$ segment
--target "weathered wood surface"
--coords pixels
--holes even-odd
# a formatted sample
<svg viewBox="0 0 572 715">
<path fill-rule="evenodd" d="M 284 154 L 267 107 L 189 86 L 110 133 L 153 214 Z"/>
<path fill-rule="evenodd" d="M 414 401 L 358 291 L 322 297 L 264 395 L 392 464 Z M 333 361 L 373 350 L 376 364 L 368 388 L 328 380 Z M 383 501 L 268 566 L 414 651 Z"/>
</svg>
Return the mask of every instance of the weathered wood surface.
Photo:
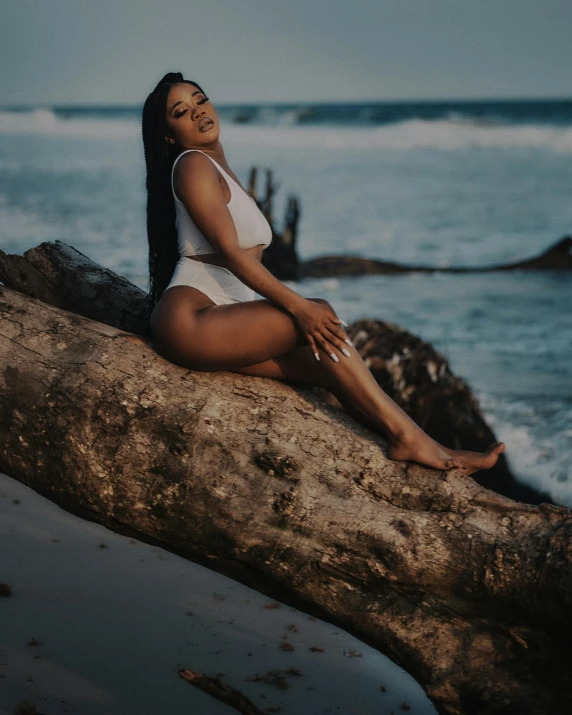
<svg viewBox="0 0 572 715">
<path fill-rule="evenodd" d="M 447 447 L 485 451 L 497 438 L 484 419 L 479 406 L 468 385 L 452 373 L 445 358 L 428 343 L 388 321 L 360 320 L 351 325 L 347 331 L 354 344 L 379 384 L 429 435 Z M 8 286 L 58 307 L 139 335 L 150 336 L 149 325 L 141 313 L 145 298 L 144 292 L 110 270 L 103 268 L 67 244 L 58 241 L 43 243 L 25 252 L 23 256 L 0 253 L 0 278 Z M 531 504 L 543 502 L 552 503 L 549 495 L 517 481 L 511 473 L 507 461 L 507 454 L 503 453 L 492 469 L 473 476 L 480 484 L 508 497 Z M 328 391 L 315 387 L 312 392 L 333 405 L 342 406 Z"/>
<path fill-rule="evenodd" d="M 572 510 L 545 504 L 536 507 L 502 497 L 455 471 L 444 472 L 386 459 L 384 440 L 309 392 L 280 382 L 228 373 L 201 373 L 178 367 L 158 356 L 149 341 L 49 305 L 5 287 L 0 289 L 0 469 L 76 514 L 175 551 L 258 590 L 340 626 L 390 657 L 418 680 L 440 713 L 476 715 L 503 713 L 538 715 L 569 713 L 572 707 L 567 659 L 570 639 Z"/>
<path fill-rule="evenodd" d="M 79 251 L 60 241 L 46 242 L 25 251 L 23 255 L 7 254 L 0 249 L 0 281 L 9 287 L 49 304 L 119 328 L 137 334 L 151 336 L 149 322 L 144 316 L 146 293 L 126 279 L 94 262 Z"/>
<path fill-rule="evenodd" d="M 274 214 L 274 196 L 280 185 L 274 181 L 272 169 L 265 168 L 265 182 L 263 198 L 259 198 L 256 186 L 258 171 L 257 167 L 252 167 L 249 176 L 249 192 L 270 224 L 272 231 L 272 242 L 264 251 L 262 257 L 262 263 L 277 279 L 297 281 L 300 276 L 300 264 L 297 253 L 298 224 L 300 217 L 300 206 L 298 198 L 291 193 L 287 199 L 283 223 L 284 227 L 282 231 L 277 230 Z"/>
</svg>

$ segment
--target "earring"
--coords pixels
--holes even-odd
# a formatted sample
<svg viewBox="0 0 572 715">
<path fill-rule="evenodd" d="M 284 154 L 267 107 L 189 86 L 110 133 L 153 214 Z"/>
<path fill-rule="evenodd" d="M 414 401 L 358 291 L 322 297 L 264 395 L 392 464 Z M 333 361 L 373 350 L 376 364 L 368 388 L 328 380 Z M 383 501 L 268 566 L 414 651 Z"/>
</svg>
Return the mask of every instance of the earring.
<svg viewBox="0 0 572 715">
<path fill-rule="evenodd" d="M 166 137 L 165 140 L 167 143 L 174 144 L 175 142 L 174 138 Z"/>
</svg>

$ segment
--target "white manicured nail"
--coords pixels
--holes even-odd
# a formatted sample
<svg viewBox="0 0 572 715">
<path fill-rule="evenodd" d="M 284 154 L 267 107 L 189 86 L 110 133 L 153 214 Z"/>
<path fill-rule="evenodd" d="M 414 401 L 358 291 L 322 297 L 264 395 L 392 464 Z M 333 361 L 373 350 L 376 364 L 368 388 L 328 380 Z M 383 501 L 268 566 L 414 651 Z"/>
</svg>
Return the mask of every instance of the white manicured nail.
<svg viewBox="0 0 572 715">
<path fill-rule="evenodd" d="M 330 355 L 334 361 L 338 362 L 339 360 L 339 359 L 334 353 L 330 353 Z"/>
<path fill-rule="evenodd" d="M 341 324 L 342 324 L 347 327 L 348 327 L 348 325 L 345 321 L 341 320 Z"/>
<path fill-rule="evenodd" d="M 345 348 L 342 348 L 342 350 L 343 354 L 347 356 L 347 357 L 351 357 L 351 355 L 349 351 Z"/>
<path fill-rule="evenodd" d="M 316 360 L 320 361 L 318 360 L 320 360 L 319 354 L 316 352 L 314 352 L 314 353 Z"/>
<path fill-rule="evenodd" d="M 344 342 L 347 342 L 345 343 L 351 346 L 353 346 L 353 344 L 350 339 L 345 339 Z"/>
</svg>

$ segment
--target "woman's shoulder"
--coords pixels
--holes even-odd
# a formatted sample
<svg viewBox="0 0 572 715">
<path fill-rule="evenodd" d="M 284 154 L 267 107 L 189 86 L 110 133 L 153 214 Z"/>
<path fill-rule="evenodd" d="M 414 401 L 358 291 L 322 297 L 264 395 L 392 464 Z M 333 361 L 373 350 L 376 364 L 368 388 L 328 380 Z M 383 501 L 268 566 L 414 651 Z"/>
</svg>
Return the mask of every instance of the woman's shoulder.
<svg viewBox="0 0 572 715">
<path fill-rule="evenodd" d="M 202 204 L 217 205 L 222 203 L 226 205 L 226 201 L 220 173 L 211 159 L 200 151 L 189 151 L 177 161 L 173 177 L 173 186 L 175 194 L 188 210 L 193 206 L 197 206 Z"/>
<path fill-rule="evenodd" d="M 183 186 L 195 183 L 198 181 L 205 182 L 218 181 L 218 171 L 209 157 L 198 150 L 189 150 L 179 155 L 173 168 L 173 181 L 175 190 L 179 196 L 179 191 Z"/>
<path fill-rule="evenodd" d="M 204 167 L 209 166 L 216 171 L 212 161 L 207 155 L 199 150 L 192 149 L 183 151 L 175 160 L 174 167 L 174 172 L 200 170 Z"/>
</svg>

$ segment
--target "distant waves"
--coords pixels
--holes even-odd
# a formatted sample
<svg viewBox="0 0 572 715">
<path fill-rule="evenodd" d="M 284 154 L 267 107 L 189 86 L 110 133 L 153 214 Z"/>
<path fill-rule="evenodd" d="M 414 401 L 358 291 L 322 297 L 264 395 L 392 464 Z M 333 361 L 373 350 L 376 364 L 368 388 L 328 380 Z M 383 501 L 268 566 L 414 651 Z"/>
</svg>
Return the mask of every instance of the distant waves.
<svg viewBox="0 0 572 715">
<path fill-rule="evenodd" d="M 285 111 L 272 120 L 260 108 L 257 122 L 230 122 L 230 110 L 220 110 L 222 138 L 243 145 L 267 145 L 275 147 L 309 147 L 330 150 L 364 150 L 375 149 L 404 151 L 422 149 L 454 151 L 473 147 L 519 149 L 538 149 L 572 154 L 572 117 L 569 124 L 560 123 L 520 121 L 513 123 L 482 117 L 468 117 L 450 111 L 448 117 L 437 119 L 410 118 L 392 123 L 377 124 L 305 123 L 294 119 Z M 23 111 L 0 110 L 0 135 L 27 134 L 43 136 L 62 136 L 109 140 L 130 138 L 139 139 L 141 129 L 140 118 L 134 111 L 69 112 L 64 114 L 49 107 Z"/>
</svg>

